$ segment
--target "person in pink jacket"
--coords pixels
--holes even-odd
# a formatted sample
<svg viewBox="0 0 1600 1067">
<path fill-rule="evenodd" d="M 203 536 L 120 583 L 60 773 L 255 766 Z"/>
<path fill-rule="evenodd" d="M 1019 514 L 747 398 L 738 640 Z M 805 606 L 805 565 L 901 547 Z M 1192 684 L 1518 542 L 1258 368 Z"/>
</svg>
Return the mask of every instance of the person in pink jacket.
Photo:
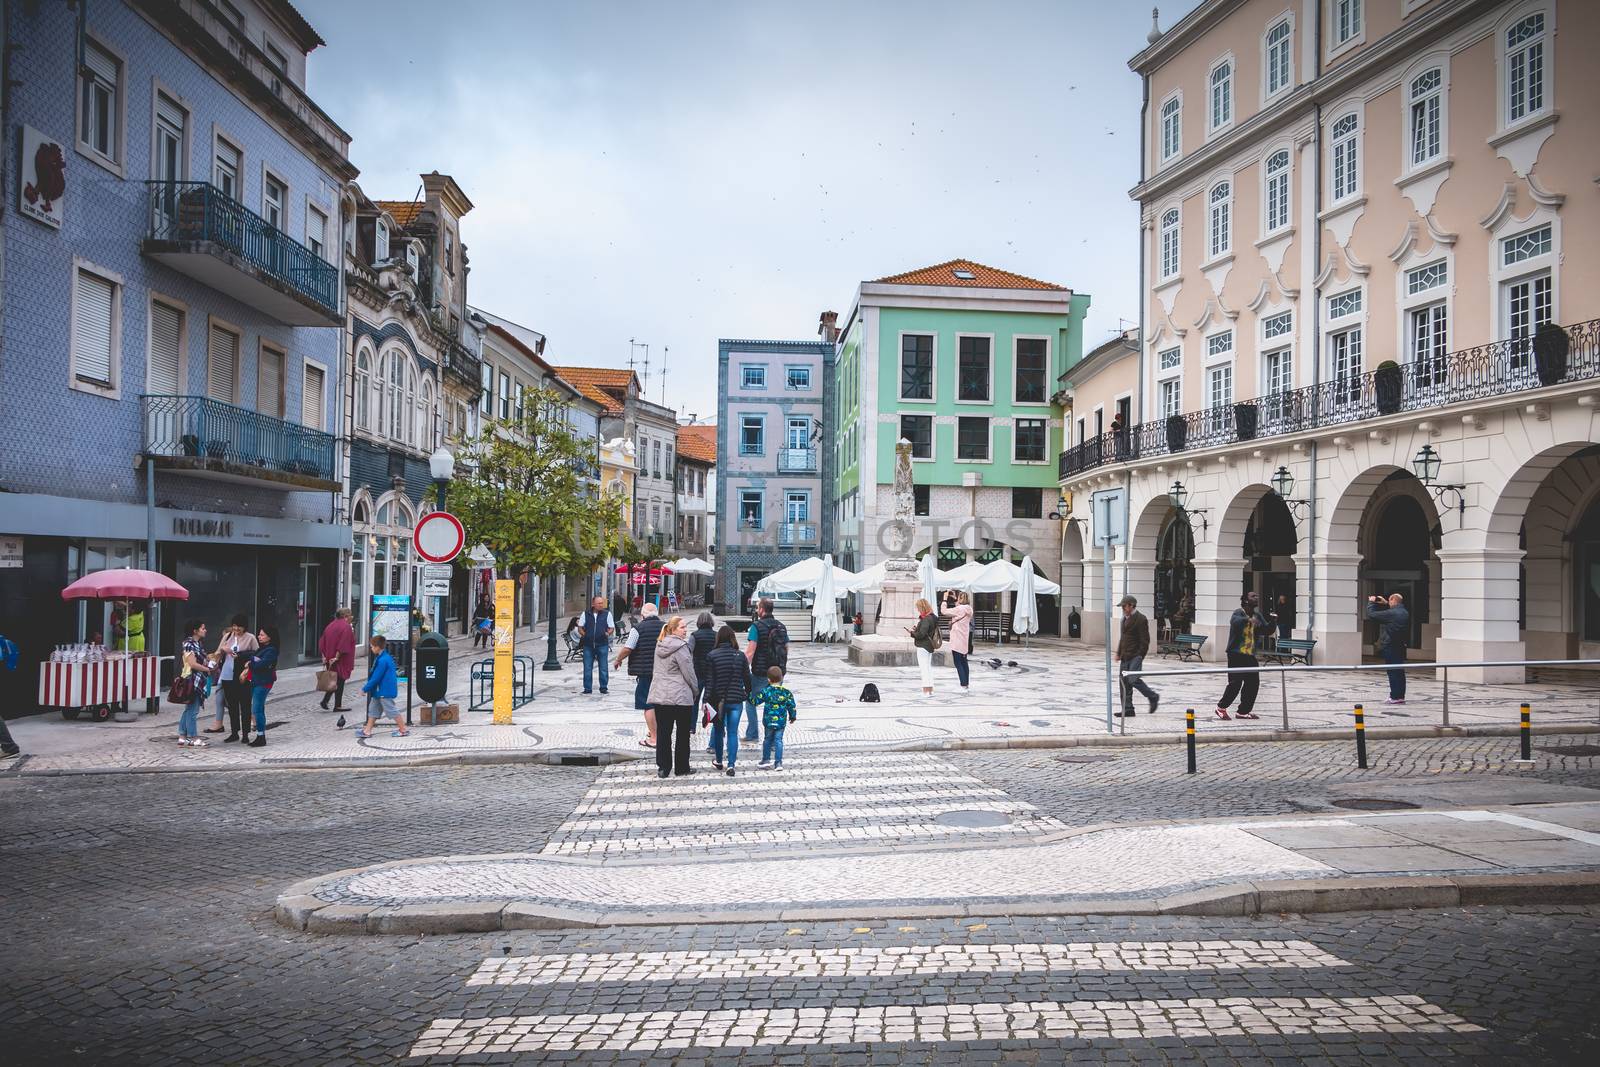
<svg viewBox="0 0 1600 1067">
<path fill-rule="evenodd" d="M 350 609 L 339 609 L 334 618 L 325 628 L 319 640 L 319 652 L 328 670 L 336 675 L 336 687 L 333 692 L 324 694 L 320 707 L 327 711 L 329 698 L 333 698 L 336 711 L 348 710 L 343 706 L 343 695 L 346 682 L 353 672 L 355 645 L 355 634 L 350 620 L 351 614 Z"/>
<path fill-rule="evenodd" d="M 973 613 L 969 595 L 964 591 L 956 591 L 954 604 L 945 610 L 950 620 L 949 647 L 961 690 L 965 693 L 969 688 L 969 670 L 968 657 L 971 651 L 971 630 Z"/>
</svg>

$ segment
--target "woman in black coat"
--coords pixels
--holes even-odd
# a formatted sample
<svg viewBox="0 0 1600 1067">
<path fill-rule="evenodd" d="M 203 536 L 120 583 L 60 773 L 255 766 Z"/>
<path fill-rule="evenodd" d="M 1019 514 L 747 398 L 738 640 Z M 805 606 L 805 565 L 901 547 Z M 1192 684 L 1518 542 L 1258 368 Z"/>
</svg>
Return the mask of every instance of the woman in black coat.
<svg viewBox="0 0 1600 1067">
<path fill-rule="evenodd" d="M 739 741 L 739 717 L 752 691 L 749 661 L 738 647 L 734 629 L 725 623 L 717 632 L 714 645 L 707 659 L 708 668 L 705 701 L 717 709 L 711 736 L 715 769 L 723 771 L 722 746 L 726 738 L 726 774 L 734 777 Z"/>
<path fill-rule="evenodd" d="M 715 618 L 711 613 L 702 611 L 697 618 L 697 627 L 690 636 L 689 641 L 694 660 L 696 672 L 701 684 L 699 699 L 696 706 L 695 717 L 697 723 L 701 715 L 700 706 L 703 702 L 710 675 L 709 656 L 716 639 Z M 718 747 L 713 743 L 707 746 L 710 753 L 719 754 Z"/>
</svg>

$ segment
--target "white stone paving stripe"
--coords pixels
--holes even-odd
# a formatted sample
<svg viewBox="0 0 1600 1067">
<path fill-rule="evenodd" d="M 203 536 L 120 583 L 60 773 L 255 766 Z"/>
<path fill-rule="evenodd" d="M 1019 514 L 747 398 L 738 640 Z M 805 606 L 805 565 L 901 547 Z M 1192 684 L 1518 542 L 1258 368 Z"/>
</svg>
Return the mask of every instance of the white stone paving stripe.
<svg viewBox="0 0 1600 1067">
<path fill-rule="evenodd" d="M 1277 997 L 1210 999 L 1037 1001 L 936 1005 L 845 1006 L 676 1012 L 670 1011 L 507 1016 L 435 1019 L 410 1049 L 410 1057 L 475 1055 L 556 1050 L 638 1050 L 770 1046 L 809 1046 L 853 1043 L 950 1042 L 1062 1038 L 1101 1039 L 1205 1038 L 1254 1034 L 1475 1033 L 1484 1029 L 1412 995 L 1334 998 Z"/>
<path fill-rule="evenodd" d="M 762 823 L 765 818 L 781 819 L 792 817 L 794 810 L 788 804 L 780 804 L 756 811 L 697 810 L 668 815 L 660 814 L 621 818 L 573 818 L 560 825 L 557 834 L 661 828 L 673 826 L 732 826 Z M 925 823 L 942 814 L 957 811 L 982 811 L 1006 813 L 1031 812 L 1037 810 L 1029 803 L 1011 800 L 968 800 L 943 803 L 866 807 L 860 806 L 836 807 L 813 803 L 802 808 L 805 822 L 870 818 L 893 819 L 909 819 L 914 823 Z M 826 795 L 822 800 L 832 802 L 834 798 Z M 896 795 L 881 799 L 899 799 Z"/>
<path fill-rule="evenodd" d="M 1308 969 L 1349 967 L 1347 962 L 1304 940 L 1282 941 L 1233 940 L 1227 941 L 1035 943 L 980 945 L 916 945 L 904 947 L 772 950 L 762 949 L 560 954 L 486 958 L 466 984 L 470 986 L 567 984 L 616 982 L 867 977 L 955 974 L 1024 974 L 1075 971 L 1134 972 L 1215 972 L 1261 969 Z"/>
<path fill-rule="evenodd" d="M 551 842 L 541 849 L 542 855 L 573 855 L 667 851 L 719 847 L 733 848 L 767 844 L 874 843 L 900 838 L 931 838 L 980 834 L 999 834 L 1012 835 L 1036 832 L 1041 827 L 1008 825 L 989 827 L 966 827 L 937 824 L 900 824 L 850 827 L 804 827 L 633 838 L 593 838 L 585 840 Z"/>
<path fill-rule="evenodd" d="M 735 779 L 704 770 L 693 779 L 655 779 L 653 785 L 632 785 L 613 788 L 595 787 L 586 794 L 587 799 L 635 799 L 648 796 L 726 796 L 732 794 L 808 791 L 831 788 L 858 788 L 906 785 L 925 786 L 934 783 L 983 785 L 979 780 L 965 775 L 935 775 L 927 773 L 902 774 L 898 772 L 882 777 L 866 777 L 856 774 L 845 777 L 831 775 L 819 777 L 792 771 L 760 771 L 753 765 L 740 764 Z"/>
<path fill-rule="evenodd" d="M 834 768 L 858 768 L 865 764 L 903 769 L 932 767 L 945 771 L 956 770 L 951 764 L 935 756 L 926 754 L 858 753 L 839 753 L 816 755 L 786 751 L 787 764 L 799 769 Z M 604 769 L 598 784 L 624 779 L 654 780 L 658 772 L 652 760 L 648 758 L 625 764 L 614 764 Z M 745 757 L 753 748 L 759 758 L 760 742 L 740 742 L 740 757 Z M 705 753 L 704 746 L 696 746 L 692 753 L 697 756 Z"/>
<path fill-rule="evenodd" d="M 849 791 L 817 794 L 807 789 L 807 795 L 834 804 L 878 804 L 917 800 L 947 800 L 959 798 L 990 798 L 1006 796 L 1004 790 L 991 787 L 969 787 L 952 786 L 933 789 L 918 789 L 877 792 Z M 574 815 L 622 815 L 679 809 L 706 810 L 704 799 L 656 799 L 647 801 L 640 800 L 595 802 L 581 802 L 574 810 Z M 768 794 L 748 797 L 734 795 L 717 799 L 717 811 L 744 809 L 767 810 L 786 801 L 781 797 Z"/>
</svg>

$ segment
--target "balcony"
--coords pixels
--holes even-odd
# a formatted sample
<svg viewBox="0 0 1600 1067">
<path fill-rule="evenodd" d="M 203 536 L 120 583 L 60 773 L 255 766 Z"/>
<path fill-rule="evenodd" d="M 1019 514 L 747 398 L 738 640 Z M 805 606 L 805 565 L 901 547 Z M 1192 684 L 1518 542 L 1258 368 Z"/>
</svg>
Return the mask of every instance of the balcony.
<svg viewBox="0 0 1600 1067">
<path fill-rule="evenodd" d="M 143 426 L 142 458 L 159 469 L 179 471 L 220 480 L 292 490 L 336 491 L 341 487 L 335 476 L 335 439 L 333 435 L 200 396 L 142 395 Z"/>
<path fill-rule="evenodd" d="M 782 473 L 815 473 L 817 469 L 817 450 L 813 448 L 797 448 L 791 447 L 778 450 L 778 471 Z"/>
<path fill-rule="evenodd" d="M 148 182 L 150 230 L 140 247 L 141 253 L 261 311 L 279 323 L 296 326 L 341 326 L 338 269 L 211 185 L 203 182 Z"/>
<path fill-rule="evenodd" d="M 1527 339 L 1502 341 L 1382 371 L 1370 371 L 1220 407 L 1175 415 L 1114 432 L 1107 432 L 1059 454 L 1058 476 L 1062 480 L 1108 465 L 1291 434 L 1561 385 L 1600 377 L 1600 319 L 1541 333 L 1539 345 Z M 1559 360 L 1536 354 L 1546 340 L 1555 348 L 1564 337 L 1566 352 Z"/>
<path fill-rule="evenodd" d="M 778 544 L 783 547 L 815 546 L 818 542 L 818 531 L 817 524 L 813 522 L 791 522 L 778 525 Z"/>
</svg>

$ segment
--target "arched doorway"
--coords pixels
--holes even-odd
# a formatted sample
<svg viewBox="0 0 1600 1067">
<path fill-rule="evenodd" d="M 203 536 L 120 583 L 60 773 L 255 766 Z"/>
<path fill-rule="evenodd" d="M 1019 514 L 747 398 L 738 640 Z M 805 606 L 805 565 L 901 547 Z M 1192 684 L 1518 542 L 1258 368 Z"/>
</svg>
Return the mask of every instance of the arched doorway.
<svg viewBox="0 0 1600 1067">
<path fill-rule="evenodd" d="M 1576 564 L 1574 571 L 1574 603 L 1578 613 L 1577 629 L 1580 658 L 1600 658 L 1600 496 L 1596 496 L 1573 529 L 1570 540 L 1574 548 Z"/>
<path fill-rule="evenodd" d="M 1170 508 L 1163 521 L 1157 543 L 1155 574 L 1154 613 L 1158 631 L 1189 632 L 1194 620 L 1195 571 L 1193 564 L 1195 552 L 1193 530 L 1187 518 L 1175 508 Z"/>
<path fill-rule="evenodd" d="M 1261 495 L 1246 525 L 1242 551 L 1245 567 L 1241 592 L 1257 592 L 1264 611 L 1277 617 L 1280 629 L 1296 627 L 1296 571 L 1294 555 L 1298 547 L 1298 533 L 1293 516 L 1282 498 L 1275 492 L 1268 491 Z"/>
<path fill-rule="evenodd" d="M 1411 631 L 1406 643 L 1413 650 L 1425 648 L 1424 628 L 1430 624 L 1433 593 L 1430 565 L 1439 542 L 1436 521 L 1416 495 L 1424 491 L 1413 474 L 1398 470 L 1387 477 L 1364 512 L 1362 524 L 1363 560 L 1360 591 L 1363 605 L 1368 596 L 1400 593 L 1411 616 Z M 1363 621 L 1363 640 L 1368 647 L 1377 639 L 1377 624 Z"/>
</svg>

